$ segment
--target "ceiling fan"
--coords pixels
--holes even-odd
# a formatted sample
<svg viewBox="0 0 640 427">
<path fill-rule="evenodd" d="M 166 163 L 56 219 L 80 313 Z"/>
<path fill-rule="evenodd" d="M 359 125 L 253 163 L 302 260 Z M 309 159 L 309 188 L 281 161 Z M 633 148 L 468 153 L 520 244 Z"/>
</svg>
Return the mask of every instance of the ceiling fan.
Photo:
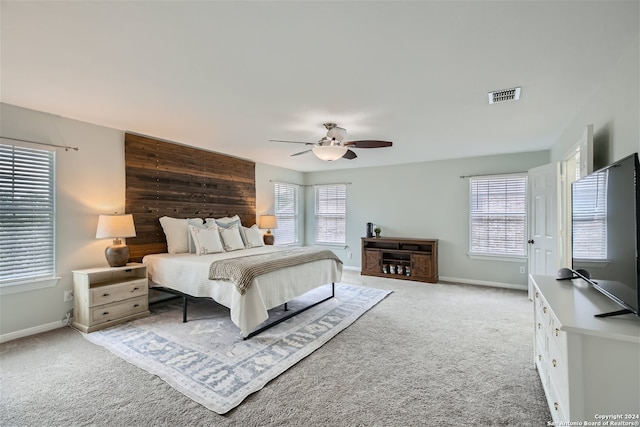
<svg viewBox="0 0 640 427">
<path fill-rule="evenodd" d="M 357 157 L 356 153 L 348 147 L 359 148 L 380 148 L 392 146 L 392 142 L 388 141 L 372 140 L 344 141 L 346 137 L 346 129 L 337 126 L 335 123 L 325 123 L 323 124 L 327 131 L 327 135 L 315 143 L 295 141 L 275 140 L 268 140 L 274 142 L 279 142 L 312 145 L 312 148 L 304 151 L 292 154 L 292 156 L 296 156 L 312 152 L 319 158 L 326 161 L 333 161 L 342 158 L 351 160 Z"/>
</svg>

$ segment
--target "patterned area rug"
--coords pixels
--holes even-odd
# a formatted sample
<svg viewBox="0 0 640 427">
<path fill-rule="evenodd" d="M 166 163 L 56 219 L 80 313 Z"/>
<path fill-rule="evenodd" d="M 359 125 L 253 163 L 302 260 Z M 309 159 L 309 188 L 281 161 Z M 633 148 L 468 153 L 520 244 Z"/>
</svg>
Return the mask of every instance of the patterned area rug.
<svg viewBox="0 0 640 427">
<path fill-rule="evenodd" d="M 231 322 L 228 309 L 210 300 L 199 300 L 189 304 L 189 321 L 182 324 L 182 307 L 179 301 L 151 307 L 151 316 L 90 334 L 83 334 L 89 341 L 104 347 L 125 360 L 161 378 L 174 388 L 200 404 L 220 414 L 224 414 L 238 405 L 250 394 L 263 388 L 267 383 L 310 354 L 347 327 L 388 295 L 388 291 L 340 283 L 336 285 L 336 297 L 322 303 L 248 340 L 243 340 L 237 327 Z M 331 295 L 331 290 L 329 285 L 312 291 L 289 303 L 289 310 L 296 310 Z M 282 316 L 284 312 L 282 307 L 271 310 L 269 322 Z"/>
</svg>

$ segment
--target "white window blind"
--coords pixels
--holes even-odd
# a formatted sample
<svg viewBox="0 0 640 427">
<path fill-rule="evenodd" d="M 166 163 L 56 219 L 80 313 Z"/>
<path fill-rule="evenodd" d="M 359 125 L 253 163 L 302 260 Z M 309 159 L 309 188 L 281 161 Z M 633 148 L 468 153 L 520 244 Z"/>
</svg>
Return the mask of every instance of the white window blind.
<svg viewBox="0 0 640 427">
<path fill-rule="evenodd" d="M 275 232 L 275 244 L 280 245 L 295 244 L 299 242 L 298 233 L 298 203 L 299 185 L 276 182 L 274 186 L 274 194 L 275 214 L 277 218 L 278 229 Z"/>
<path fill-rule="evenodd" d="M 502 175 L 500 176 L 474 177 L 470 178 L 470 253 L 477 255 L 526 257 L 527 198 L 527 177 L 523 175 Z"/>
<path fill-rule="evenodd" d="M 588 176 L 581 181 L 580 186 L 574 186 L 572 200 L 572 230 L 573 258 L 584 260 L 607 260 L 607 225 L 606 221 L 607 215 L 606 206 L 608 171 Z"/>
<path fill-rule="evenodd" d="M 341 184 L 329 185 L 315 186 L 315 242 L 327 244 L 342 244 L 346 243 L 346 185 Z"/>
<path fill-rule="evenodd" d="M 54 261 L 55 198 L 54 193 L 54 152 L 18 146 L 0 144 L 0 284 L 25 280 L 53 277 L 55 272 Z"/>
</svg>

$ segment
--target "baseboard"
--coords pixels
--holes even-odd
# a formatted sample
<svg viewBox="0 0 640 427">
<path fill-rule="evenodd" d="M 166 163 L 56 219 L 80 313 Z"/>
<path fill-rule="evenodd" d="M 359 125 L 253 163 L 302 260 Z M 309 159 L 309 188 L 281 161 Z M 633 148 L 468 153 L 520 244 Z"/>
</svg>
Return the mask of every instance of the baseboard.
<svg viewBox="0 0 640 427">
<path fill-rule="evenodd" d="M 63 321 L 58 321 L 50 323 L 9 333 L 0 335 L 0 343 L 2 343 L 16 339 L 21 338 L 40 333 L 49 331 L 67 326 Z"/>
<path fill-rule="evenodd" d="M 503 288 L 518 290 L 523 290 L 528 291 L 528 285 L 520 285 L 507 283 L 487 281 L 469 279 L 465 278 L 458 278 L 443 276 L 439 276 L 439 282 L 446 282 L 466 284 L 485 286 Z M 361 268 L 356 266 L 343 266 L 343 270 L 348 270 L 352 271 L 361 272 Z"/>
<path fill-rule="evenodd" d="M 507 283 L 487 281 L 469 279 L 467 278 L 458 278 L 442 276 L 439 276 L 439 282 L 446 282 L 467 284 L 485 286 L 503 288 L 527 291 L 529 287 L 526 285 L 520 285 Z"/>
</svg>

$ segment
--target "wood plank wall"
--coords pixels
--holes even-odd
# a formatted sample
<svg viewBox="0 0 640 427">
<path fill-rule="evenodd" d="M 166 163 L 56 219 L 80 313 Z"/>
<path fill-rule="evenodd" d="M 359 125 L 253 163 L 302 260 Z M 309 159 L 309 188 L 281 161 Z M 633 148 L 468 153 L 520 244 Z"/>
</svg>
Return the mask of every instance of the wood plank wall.
<svg viewBox="0 0 640 427">
<path fill-rule="evenodd" d="M 137 237 L 126 239 L 131 252 L 130 262 L 139 262 L 146 254 L 167 252 L 166 239 L 158 219 L 163 216 L 178 218 L 217 218 L 227 216 L 239 215 L 243 225 L 248 227 L 255 224 L 256 210 L 255 175 L 255 163 L 208 151 L 138 135 L 125 133 L 126 200 L 125 211 L 133 214 Z"/>
</svg>

